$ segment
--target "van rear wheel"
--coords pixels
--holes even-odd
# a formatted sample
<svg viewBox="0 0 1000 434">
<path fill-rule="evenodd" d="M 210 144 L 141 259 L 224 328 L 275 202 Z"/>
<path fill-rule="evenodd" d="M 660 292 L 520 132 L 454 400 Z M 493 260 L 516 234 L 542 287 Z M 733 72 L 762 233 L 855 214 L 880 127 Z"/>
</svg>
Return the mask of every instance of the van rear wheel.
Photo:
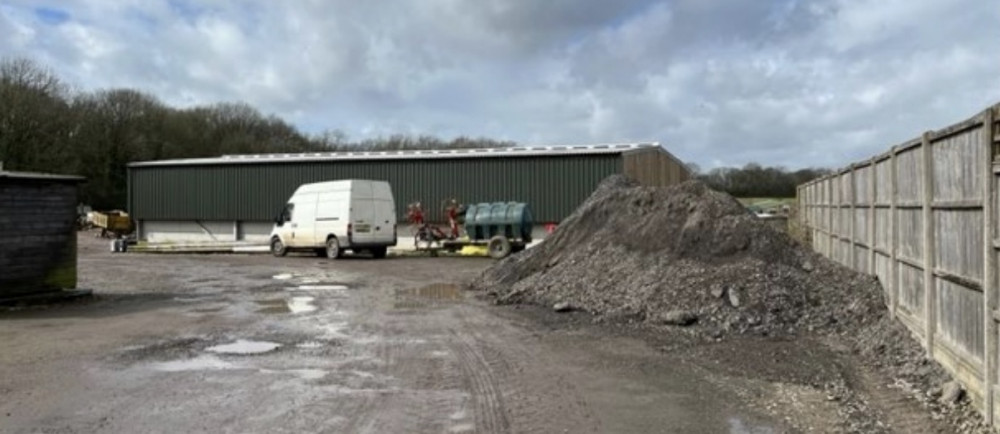
<svg viewBox="0 0 1000 434">
<path fill-rule="evenodd" d="M 332 259 L 337 259 L 342 257 L 343 253 L 342 249 L 340 248 L 339 241 L 334 237 L 332 237 L 327 240 L 326 245 L 326 254 L 327 258 Z"/>
<path fill-rule="evenodd" d="M 371 254 L 372 254 L 374 258 L 379 259 L 385 258 L 387 254 L 387 247 L 377 247 L 371 249 Z"/>
</svg>

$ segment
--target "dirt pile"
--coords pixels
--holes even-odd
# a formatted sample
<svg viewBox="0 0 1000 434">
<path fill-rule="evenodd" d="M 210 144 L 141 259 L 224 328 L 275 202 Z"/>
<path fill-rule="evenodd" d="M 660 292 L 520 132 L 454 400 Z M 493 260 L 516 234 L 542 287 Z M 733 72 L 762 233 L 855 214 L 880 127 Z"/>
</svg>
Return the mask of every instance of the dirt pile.
<svg viewBox="0 0 1000 434">
<path fill-rule="evenodd" d="M 735 199 L 695 181 L 667 188 L 641 187 L 621 176 L 609 177 L 548 239 L 534 248 L 499 262 L 482 275 L 476 286 L 494 296 L 499 303 L 568 303 L 577 309 L 616 318 L 675 325 L 695 325 L 690 330 L 715 336 L 734 333 L 779 334 L 821 328 L 834 330 L 859 327 L 880 319 L 885 308 L 882 292 L 875 279 L 854 272 L 822 258 L 752 215 Z"/>
<path fill-rule="evenodd" d="M 485 271 L 473 285 L 502 304 L 529 303 L 590 312 L 605 320 L 669 327 L 699 338 L 718 339 L 728 335 L 791 336 L 806 334 L 821 337 L 865 359 L 863 370 L 876 369 L 897 388 L 919 401 L 938 420 L 947 420 L 955 432 L 976 433 L 989 432 L 968 401 L 957 406 L 941 402 L 941 387 L 952 380 L 938 364 L 926 358 L 922 347 L 887 310 L 884 292 L 875 278 L 851 270 L 818 255 L 748 212 L 736 199 L 694 181 L 667 188 L 642 187 L 624 177 L 615 175 L 605 180 L 587 200 L 541 245 L 504 259 Z M 826 385 L 832 396 L 865 407 L 841 378 Z M 848 414 L 845 424 L 849 432 L 878 432 L 873 421 Z"/>
</svg>

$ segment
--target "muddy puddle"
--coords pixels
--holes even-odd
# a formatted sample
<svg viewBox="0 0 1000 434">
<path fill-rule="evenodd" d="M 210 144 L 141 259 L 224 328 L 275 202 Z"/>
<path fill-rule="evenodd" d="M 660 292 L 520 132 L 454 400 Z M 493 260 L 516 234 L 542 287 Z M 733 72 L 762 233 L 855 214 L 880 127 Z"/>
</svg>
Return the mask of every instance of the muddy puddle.
<svg viewBox="0 0 1000 434">
<path fill-rule="evenodd" d="M 255 302 L 260 306 L 256 311 L 256 313 L 263 314 L 277 315 L 278 314 L 287 314 L 291 312 L 285 300 L 281 299 L 277 300 L 259 300 Z"/>
<path fill-rule="evenodd" d="M 234 364 L 221 360 L 214 356 L 208 355 L 203 355 L 194 358 L 171 361 L 154 363 L 151 367 L 155 370 L 163 372 L 174 372 L 233 369 L 236 366 Z"/>
<path fill-rule="evenodd" d="M 275 350 L 282 346 L 282 344 L 268 341 L 257 341 L 240 339 L 231 343 L 218 345 L 206 348 L 206 351 L 222 354 L 247 355 L 264 354 Z"/>
<path fill-rule="evenodd" d="M 310 284 L 306 285 L 299 285 L 296 289 L 304 291 L 343 291 L 348 289 L 347 285 L 333 284 Z"/>
<path fill-rule="evenodd" d="M 462 286 L 454 284 L 434 284 L 423 287 L 402 289 L 397 289 L 394 293 L 394 299 L 393 308 L 400 309 L 421 308 L 439 304 L 459 302 L 465 298 Z"/>
<path fill-rule="evenodd" d="M 255 313 L 272 315 L 289 314 L 302 314 L 316 311 L 317 307 L 313 303 L 316 298 L 308 296 L 297 296 L 286 299 L 282 298 L 256 300 L 255 302 L 259 307 Z"/>
<path fill-rule="evenodd" d="M 221 311 L 225 308 L 223 307 L 208 307 L 204 308 L 201 308 L 193 309 L 192 312 L 199 313 L 216 313 Z"/>
</svg>

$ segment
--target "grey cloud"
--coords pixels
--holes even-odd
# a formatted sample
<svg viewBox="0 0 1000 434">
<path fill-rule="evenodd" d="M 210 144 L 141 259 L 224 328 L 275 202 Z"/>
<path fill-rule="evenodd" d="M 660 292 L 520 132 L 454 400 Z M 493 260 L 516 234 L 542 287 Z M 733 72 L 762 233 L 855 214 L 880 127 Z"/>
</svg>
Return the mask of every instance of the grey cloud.
<svg viewBox="0 0 1000 434">
<path fill-rule="evenodd" d="M 867 156 L 928 129 L 960 120 L 1000 98 L 1000 80 L 990 59 L 1000 38 L 1000 9 L 976 0 L 782 0 L 771 2 L 751 0 L 598 1 L 429 0 L 417 2 L 214 0 L 195 11 L 167 1 L 94 0 L 62 3 L 74 19 L 56 28 L 43 28 L 23 13 L 0 13 L 0 35 L 29 35 L 0 39 L 0 56 L 32 54 L 82 88 L 135 87 L 180 105 L 242 100 L 289 119 L 309 131 L 338 128 L 355 137 L 399 132 L 497 137 L 537 144 L 659 140 L 680 156 L 706 167 L 755 161 L 791 166 L 836 165 Z M 35 1 L 9 0 L 8 10 L 30 10 Z"/>
</svg>

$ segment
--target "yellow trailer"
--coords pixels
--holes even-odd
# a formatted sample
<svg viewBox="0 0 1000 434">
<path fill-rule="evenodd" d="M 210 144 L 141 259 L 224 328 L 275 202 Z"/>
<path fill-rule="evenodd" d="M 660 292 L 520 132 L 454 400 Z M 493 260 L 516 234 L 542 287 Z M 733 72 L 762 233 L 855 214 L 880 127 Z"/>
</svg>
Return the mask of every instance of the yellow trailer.
<svg viewBox="0 0 1000 434">
<path fill-rule="evenodd" d="M 93 212 L 93 225 L 101 229 L 100 237 L 121 237 L 129 234 L 133 231 L 134 227 L 131 219 L 127 213 L 120 210 L 101 212 Z"/>
</svg>

